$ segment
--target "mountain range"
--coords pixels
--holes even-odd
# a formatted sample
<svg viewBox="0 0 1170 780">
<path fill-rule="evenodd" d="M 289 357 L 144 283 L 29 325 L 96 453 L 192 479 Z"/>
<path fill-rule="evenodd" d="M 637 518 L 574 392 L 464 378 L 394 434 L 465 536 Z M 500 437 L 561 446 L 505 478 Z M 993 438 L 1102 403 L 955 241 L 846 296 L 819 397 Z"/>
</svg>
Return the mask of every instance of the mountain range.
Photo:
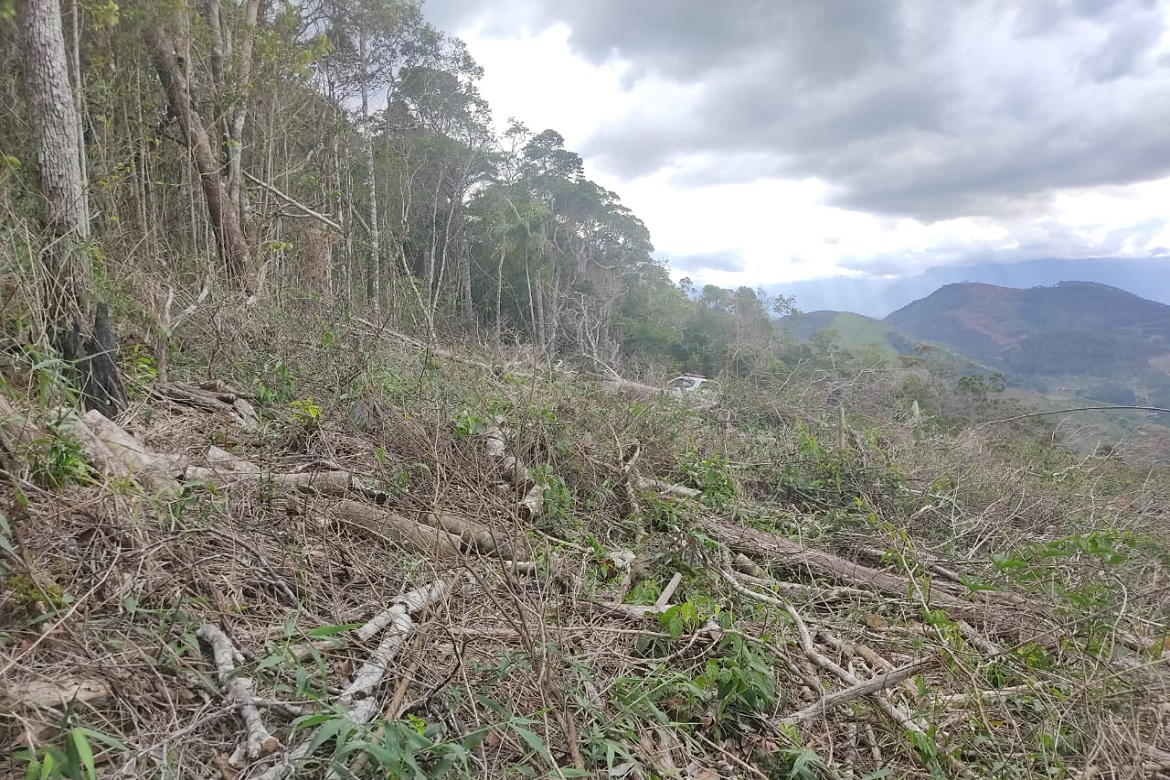
<svg viewBox="0 0 1170 780">
<path fill-rule="evenodd" d="M 1039 259 L 1013 263 L 987 262 L 935 267 L 913 276 L 891 277 L 838 277 L 773 285 L 764 288 L 772 295 L 794 296 L 796 307 L 804 311 L 839 310 L 880 318 L 916 300 L 924 298 L 942 286 L 964 282 L 974 282 L 1020 288 L 1054 285 L 1069 279 L 1105 284 L 1161 303 L 1170 304 L 1170 257 L 1163 256 L 1145 259 L 1113 258 L 1076 259 Z"/>
<path fill-rule="evenodd" d="M 812 339 L 817 332 L 831 329 L 846 348 L 869 347 L 884 355 L 909 354 L 918 343 L 931 343 L 987 369 L 1003 372 L 1014 386 L 1048 394 L 1099 400 L 1114 403 L 1147 403 L 1170 407 L 1170 305 L 1153 301 L 1115 287 L 1093 282 L 1067 282 L 1023 289 L 968 282 L 945 285 L 926 296 L 904 306 L 880 320 L 853 313 L 822 311 L 796 315 L 790 319 L 790 330 L 797 338 Z"/>
</svg>

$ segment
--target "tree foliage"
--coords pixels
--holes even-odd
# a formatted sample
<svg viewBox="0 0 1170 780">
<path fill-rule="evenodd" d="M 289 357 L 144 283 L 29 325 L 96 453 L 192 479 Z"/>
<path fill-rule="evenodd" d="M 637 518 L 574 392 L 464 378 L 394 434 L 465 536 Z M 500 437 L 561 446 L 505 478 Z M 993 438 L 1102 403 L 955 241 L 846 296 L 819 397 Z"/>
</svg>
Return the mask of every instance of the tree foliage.
<svg viewBox="0 0 1170 780">
<path fill-rule="evenodd" d="M 741 374 L 766 363 L 776 338 L 773 303 L 757 291 L 675 284 L 655 252 L 647 226 L 616 194 L 589 178 L 583 160 L 555 129 L 532 130 L 514 119 L 499 133 L 478 84 L 484 73 L 463 42 L 431 26 L 412 0 L 209 0 L 188 4 L 81 0 L 65 34 L 75 41 L 95 240 L 113 262 L 98 269 L 110 283 L 137 285 L 142 318 L 152 330 L 167 331 L 166 289 L 191 297 L 210 281 L 259 295 L 316 295 L 355 311 L 387 311 L 399 328 L 532 343 L 546 354 L 715 374 L 728 369 Z M 0 88 L 18 110 L 0 115 L 0 126 L 11 160 L 32 161 L 36 139 L 24 118 L 31 107 L 18 81 L 5 75 Z M 9 166 L 0 185 L 0 205 L 21 217 L 31 166 Z M 0 38 L 15 36 L 11 19 L 0 18 Z"/>
</svg>

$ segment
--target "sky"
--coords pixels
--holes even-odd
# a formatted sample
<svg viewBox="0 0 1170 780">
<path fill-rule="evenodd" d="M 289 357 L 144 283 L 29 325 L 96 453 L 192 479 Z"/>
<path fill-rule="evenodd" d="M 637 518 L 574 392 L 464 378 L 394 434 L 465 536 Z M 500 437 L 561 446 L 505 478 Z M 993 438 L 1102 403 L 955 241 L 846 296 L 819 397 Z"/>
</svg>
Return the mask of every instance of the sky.
<svg viewBox="0 0 1170 780">
<path fill-rule="evenodd" d="M 834 276 L 899 278 L 935 266 L 1050 258 L 1170 258 L 1170 0 L 532 0 L 426 0 L 422 10 L 431 23 L 464 40 L 486 73 L 480 87 L 500 127 L 513 115 L 534 131 L 555 128 L 584 160 L 587 176 L 615 192 L 648 226 L 659 255 L 676 276 L 723 286 L 755 286 Z"/>
</svg>

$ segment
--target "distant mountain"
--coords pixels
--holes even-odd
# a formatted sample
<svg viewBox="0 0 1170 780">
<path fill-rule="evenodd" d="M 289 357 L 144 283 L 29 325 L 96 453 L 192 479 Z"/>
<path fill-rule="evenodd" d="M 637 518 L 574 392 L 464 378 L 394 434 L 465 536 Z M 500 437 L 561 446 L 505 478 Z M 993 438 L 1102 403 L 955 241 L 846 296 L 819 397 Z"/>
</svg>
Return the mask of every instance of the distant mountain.
<svg viewBox="0 0 1170 780">
<path fill-rule="evenodd" d="M 1082 260 L 1043 259 L 1013 263 L 991 262 L 935 267 L 916 275 L 893 278 L 865 277 L 839 277 L 774 285 L 766 288 L 769 293 L 794 296 L 797 307 L 805 311 L 824 310 L 844 310 L 879 318 L 931 293 L 943 285 L 964 282 L 978 282 L 1018 288 L 1054 285 L 1064 280 L 1073 279 L 1104 284 L 1144 296 L 1155 301 L 1170 304 L 1170 256 L 1146 259 L 1102 258 Z"/>
<path fill-rule="evenodd" d="M 785 320 L 789 333 L 798 340 L 805 341 L 811 340 L 818 332 L 833 330 L 839 337 L 841 346 L 854 351 L 867 348 L 874 350 L 883 357 L 891 358 L 901 355 L 913 354 L 917 340 L 907 335 L 891 324 L 881 320 L 849 312 L 831 311 L 816 311 L 797 314 Z"/>
<path fill-rule="evenodd" d="M 1055 286 L 1018 289 L 975 283 L 950 284 L 890 314 L 884 321 L 916 339 L 937 343 L 999 370 L 1016 380 L 1048 392 L 1058 387 L 1071 394 L 1104 400 L 1130 402 L 1136 397 L 1170 404 L 1170 305 L 1148 300 L 1109 285 L 1087 282 L 1063 282 Z"/>
</svg>

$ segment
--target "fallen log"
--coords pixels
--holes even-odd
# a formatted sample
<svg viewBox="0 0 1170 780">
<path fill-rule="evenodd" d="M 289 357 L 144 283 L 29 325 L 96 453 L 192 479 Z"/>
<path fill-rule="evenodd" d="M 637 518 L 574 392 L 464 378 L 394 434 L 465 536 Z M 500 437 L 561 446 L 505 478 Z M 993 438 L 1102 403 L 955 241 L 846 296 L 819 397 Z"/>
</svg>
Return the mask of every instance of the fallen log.
<svg viewBox="0 0 1170 780">
<path fill-rule="evenodd" d="M 757 558 L 780 558 L 785 568 L 806 571 L 814 576 L 851 585 L 870 587 L 899 598 L 910 596 L 918 589 L 918 585 L 908 578 L 865 566 L 788 540 L 774 534 L 712 518 L 704 518 L 703 523 L 708 531 L 725 543 L 735 552 Z"/>
<path fill-rule="evenodd" d="M 421 522 L 432 527 L 440 529 L 460 538 L 468 549 L 479 553 L 493 554 L 505 559 L 513 557 L 508 543 L 497 539 L 490 528 L 472 519 L 458 516 L 448 512 L 439 511 L 427 513 L 421 516 Z"/>
<path fill-rule="evenodd" d="M 0 688 L 0 710 L 9 711 L 16 707 L 22 707 L 30 709 L 57 709 L 66 707 L 73 703 L 93 704 L 110 696 L 111 690 L 107 683 L 100 679 L 73 679 L 64 681 L 50 680 L 34 680 L 14 681 Z"/>
<path fill-rule="evenodd" d="M 389 511 L 348 499 L 343 499 L 328 506 L 327 512 L 351 527 L 368 531 L 376 537 L 398 545 L 412 552 L 436 556 L 441 562 L 452 563 L 461 557 L 463 546 L 461 538 L 446 531 L 423 524 Z M 285 502 L 286 509 L 292 514 L 308 514 L 312 508 L 306 499 L 291 498 Z"/>
<path fill-rule="evenodd" d="M 547 486 L 533 477 L 529 469 L 508 451 L 504 430 L 498 421 L 488 426 L 482 434 L 486 453 L 489 457 L 500 462 L 505 476 L 514 487 L 525 491 L 524 495 L 517 504 L 521 518 L 525 521 L 529 521 L 539 516 L 543 511 L 544 493 Z"/>
<path fill-rule="evenodd" d="M 1012 594 L 978 593 L 970 602 L 933 585 L 844 559 L 830 553 L 808 547 L 773 534 L 708 516 L 702 521 L 706 530 L 736 552 L 763 561 L 774 560 L 785 568 L 837 583 L 876 590 L 891 597 L 912 599 L 924 609 L 942 609 L 955 620 L 983 625 L 994 634 L 1011 638 L 1015 642 L 1033 641 L 1048 646 L 1057 645 L 1060 638 L 1055 629 L 1047 629 L 1044 612 L 1036 605 Z"/>
<path fill-rule="evenodd" d="M 92 429 L 76 416 L 71 413 L 64 422 L 64 427 L 77 441 L 81 446 L 86 457 L 102 477 L 114 479 L 124 479 L 130 475 L 127 465 L 96 435 Z"/>
<path fill-rule="evenodd" d="M 94 409 L 85 413 L 80 419 L 105 446 L 112 455 L 125 466 L 126 471 L 146 488 L 159 493 L 176 494 L 181 490 L 177 477 L 186 469 L 185 457 L 155 453 L 114 422 Z M 117 469 L 110 463 L 98 465 L 102 470 Z"/>
</svg>

